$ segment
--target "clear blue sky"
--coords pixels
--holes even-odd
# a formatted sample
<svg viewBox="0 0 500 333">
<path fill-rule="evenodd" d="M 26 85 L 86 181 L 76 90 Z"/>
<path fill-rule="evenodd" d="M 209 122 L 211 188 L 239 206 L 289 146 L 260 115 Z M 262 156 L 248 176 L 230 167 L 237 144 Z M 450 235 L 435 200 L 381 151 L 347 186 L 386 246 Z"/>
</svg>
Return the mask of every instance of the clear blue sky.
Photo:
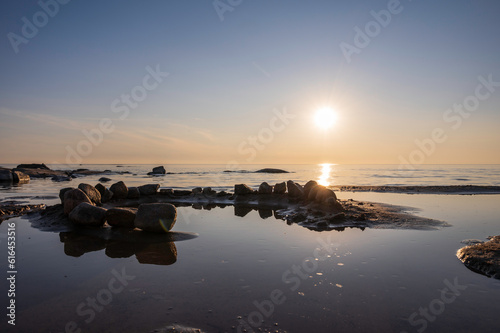
<svg viewBox="0 0 500 333">
<path fill-rule="evenodd" d="M 26 43 L 19 44 L 17 54 L 8 36 L 10 32 L 22 37 L 23 17 L 31 22 L 42 8 L 37 1 L 6 0 L 0 3 L 0 162 L 11 163 L 39 161 L 64 163 L 69 151 L 86 139 L 82 131 L 95 129 L 103 118 L 111 119 L 114 129 L 91 147 L 91 152 L 80 155 L 82 163 L 184 163 L 225 163 L 231 160 L 256 163 L 400 163 L 401 156 L 408 159 L 418 147 L 414 141 L 429 138 L 434 128 L 442 128 L 448 138 L 422 159 L 421 163 L 499 163 L 500 86 L 459 124 L 443 120 L 444 111 L 474 94 L 480 76 L 500 82 L 500 1 L 426 0 L 400 1 L 399 14 L 392 14 L 390 22 L 371 38 L 370 43 L 347 61 L 340 46 L 342 42 L 355 45 L 355 27 L 363 28 L 375 20 L 370 11 L 387 10 L 389 1 L 286 1 L 244 0 L 224 13 L 222 22 L 212 1 L 72 1 L 59 7 L 58 12 Z M 157 67 L 170 74 L 123 120 L 110 108 L 113 101 L 142 83 L 148 67 Z M 271 139 L 254 146 L 248 138 L 259 134 L 276 115 L 272 111 L 285 109 L 295 116 L 283 131 L 274 131 Z M 320 131 L 312 121 L 314 112 L 321 106 L 331 106 L 338 113 L 337 125 L 325 132 Z"/>
</svg>

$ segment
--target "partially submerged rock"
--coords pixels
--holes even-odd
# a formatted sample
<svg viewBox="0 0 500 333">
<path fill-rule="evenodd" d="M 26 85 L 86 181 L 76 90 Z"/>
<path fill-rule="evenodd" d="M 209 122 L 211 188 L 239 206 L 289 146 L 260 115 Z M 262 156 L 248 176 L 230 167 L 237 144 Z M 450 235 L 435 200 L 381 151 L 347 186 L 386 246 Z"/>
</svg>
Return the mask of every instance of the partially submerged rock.
<svg viewBox="0 0 500 333">
<path fill-rule="evenodd" d="M 134 222 L 137 211 L 137 208 L 118 207 L 117 207 L 106 210 L 106 220 L 109 225 L 115 227 L 130 228 L 134 228 Z"/>
<path fill-rule="evenodd" d="M 166 171 L 164 167 L 162 166 L 157 166 L 159 167 L 154 167 L 152 170 L 152 172 L 149 172 L 148 175 L 162 175 L 166 174 Z"/>
<path fill-rule="evenodd" d="M 500 235 L 498 236 L 490 237 L 489 241 L 482 243 L 467 246 L 462 248 L 457 251 L 457 257 L 464 263 L 466 267 L 474 271 L 500 280 Z"/>
<path fill-rule="evenodd" d="M 82 183 L 78 184 L 78 188 L 84 192 L 87 196 L 94 204 L 99 205 L 101 204 L 101 195 L 99 191 L 93 186 L 88 184 Z"/>
<path fill-rule="evenodd" d="M 258 191 L 259 194 L 271 194 L 273 190 L 273 187 L 266 182 L 264 182 L 260 184 Z"/>
<path fill-rule="evenodd" d="M 157 192 L 160 186 L 159 184 L 147 184 L 145 185 L 139 186 L 138 189 L 140 193 L 140 195 L 155 195 Z"/>
<path fill-rule="evenodd" d="M 75 207 L 70 213 L 69 216 L 70 221 L 80 225 L 91 226 L 101 226 L 105 224 L 106 218 L 106 209 L 104 208 L 95 206 L 89 203 L 84 202 Z"/>
<path fill-rule="evenodd" d="M 92 202 L 84 192 L 80 189 L 72 189 L 65 192 L 64 195 L 63 206 L 64 204 L 64 214 L 68 215 L 69 214 L 71 213 L 73 209 L 79 205 L 79 204 L 84 203 L 92 204 Z"/>
<path fill-rule="evenodd" d="M 263 168 L 265 169 L 261 169 L 254 172 L 259 173 L 289 173 L 289 171 L 281 170 L 283 169 L 269 168 Z"/>
<path fill-rule="evenodd" d="M 236 184 L 234 187 L 234 194 L 240 195 L 244 195 L 253 193 L 253 191 L 250 187 L 245 184 Z"/>
<path fill-rule="evenodd" d="M 128 193 L 128 189 L 124 182 L 122 181 L 118 181 L 120 182 L 115 183 L 110 187 L 110 191 L 113 192 L 113 197 L 116 199 L 123 199 L 127 198 Z"/>
<path fill-rule="evenodd" d="M 28 183 L 30 180 L 30 176 L 20 171 L 12 170 L 5 168 L 0 168 L 0 184 L 1 182 L 10 183 L 17 183 L 15 184 L 22 183 Z"/>
<path fill-rule="evenodd" d="M 176 222 L 177 214 L 176 208 L 172 204 L 166 203 L 152 203 L 148 204 L 143 204 L 139 205 L 137 213 L 134 222 L 134 226 L 145 231 L 155 232 L 159 233 L 166 232 L 170 231 Z"/>
</svg>

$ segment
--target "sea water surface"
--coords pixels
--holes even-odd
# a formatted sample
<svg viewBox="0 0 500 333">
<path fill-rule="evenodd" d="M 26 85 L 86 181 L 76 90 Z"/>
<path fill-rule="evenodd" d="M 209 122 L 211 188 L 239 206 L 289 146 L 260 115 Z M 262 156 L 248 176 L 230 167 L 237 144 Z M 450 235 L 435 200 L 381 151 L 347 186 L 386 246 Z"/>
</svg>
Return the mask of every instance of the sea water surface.
<svg viewBox="0 0 500 333">
<path fill-rule="evenodd" d="M 499 312 L 500 282 L 468 270 L 455 256 L 463 239 L 485 237 L 500 234 L 500 195 L 455 195 L 367 193 L 339 192 L 339 198 L 389 203 L 417 208 L 419 215 L 448 222 L 452 226 L 430 231 L 391 229 L 368 229 L 348 228 L 342 231 L 317 232 L 270 217 L 263 219 L 257 210 L 242 217 L 235 216 L 234 207 L 199 210 L 179 206 L 179 218 L 173 230 L 195 235 L 175 242 L 136 246 L 126 242 L 106 242 L 81 233 L 43 232 L 33 228 L 26 217 L 11 219 L 0 224 L 1 267 L 5 275 L 7 270 L 7 223 L 14 222 L 16 226 L 17 275 L 16 286 L 16 327 L 10 326 L 4 313 L 0 325 L 0 331 L 13 332 L 144 332 L 163 331 L 190 332 L 252 332 L 496 332 L 500 323 Z M 290 170 L 291 174 L 259 174 L 244 172 L 224 172 L 226 166 L 165 166 L 169 174 L 158 177 L 146 176 L 152 165 L 87 165 L 83 168 L 132 172 L 128 174 L 109 174 L 112 183 L 121 179 L 131 186 L 159 182 L 162 188 L 190 188 L 201 186 L 230 190 L 235 183 L 245 183 L 255 187 L 262 181 L 275 182 L 292 179 L 301 183 L 313 178 L 327 185 L 499 185 L 500 166 L 425 166 L 404 178 L 394 178 L 398 166 L 351 166 L 299 165 L 271 166 Z M 0 187 L 0 199 L 52 204 L 58 202 L 57 194 L 60 188 L 85 183 L 96 184 L 101 175 L 79 178 L 63 183 L 34 179 L 28 184 Z M 2 278 L 3 303 L 7 304 L 7 282 Z M 240 170 L 253 171 L 265 166 L 242 166 Z"/>
</svg>

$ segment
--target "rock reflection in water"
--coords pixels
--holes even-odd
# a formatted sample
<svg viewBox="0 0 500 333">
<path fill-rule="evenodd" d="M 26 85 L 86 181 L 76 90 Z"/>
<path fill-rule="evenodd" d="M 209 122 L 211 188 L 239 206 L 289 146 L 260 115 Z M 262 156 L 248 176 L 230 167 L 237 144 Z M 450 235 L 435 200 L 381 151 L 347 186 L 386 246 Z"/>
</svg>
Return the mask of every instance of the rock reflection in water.
<svg viewBox="0 0 500 333">
<path fill-rule="evenodd" d="M 84 229 L 68 232 L 60 232 L 60 239 L 64 244 L 64 251 L 67 256 L 79 257 L 88 252 L 99 251 L 105 249 L 105 254 L 111 258 L 127 258 L 135 255 L 138 262 L 143 264 L 170 265 L 176 262 L 177 258 L 177 250 L 174 241 L 187 240 L 198 236 L 194 234 L 174 232 L 162 235 L 150 234 L 135 230 L 113 230 L 111 227 L 99 230 Z"/>
</svg>

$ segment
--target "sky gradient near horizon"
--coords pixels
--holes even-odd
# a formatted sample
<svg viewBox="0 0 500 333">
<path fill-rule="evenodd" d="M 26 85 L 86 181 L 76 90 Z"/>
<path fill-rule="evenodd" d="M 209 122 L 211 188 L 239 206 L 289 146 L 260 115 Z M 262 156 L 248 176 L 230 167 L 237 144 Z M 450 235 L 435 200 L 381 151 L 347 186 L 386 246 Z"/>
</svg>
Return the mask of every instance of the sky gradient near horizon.
<svg viewBox="0 0 500 333">
<path fill-rule="evenodd" d="M 339 1 L 232 0 L 208 1 L 70 1 L 64 0 L 18 1 L 8 0 L 0 3 L 0 163 L 44 162 L 49 163 L 201 163 L 270 163 L 407 164 L 500 163 L 500 42 L 500 2 L 492 0 L 467 1 L 463 0 Z M 334 108 L 338 119 L 334 126 L 325 130 L 314 124 L 314 112 L 325 105 Z"/>
</svg>

